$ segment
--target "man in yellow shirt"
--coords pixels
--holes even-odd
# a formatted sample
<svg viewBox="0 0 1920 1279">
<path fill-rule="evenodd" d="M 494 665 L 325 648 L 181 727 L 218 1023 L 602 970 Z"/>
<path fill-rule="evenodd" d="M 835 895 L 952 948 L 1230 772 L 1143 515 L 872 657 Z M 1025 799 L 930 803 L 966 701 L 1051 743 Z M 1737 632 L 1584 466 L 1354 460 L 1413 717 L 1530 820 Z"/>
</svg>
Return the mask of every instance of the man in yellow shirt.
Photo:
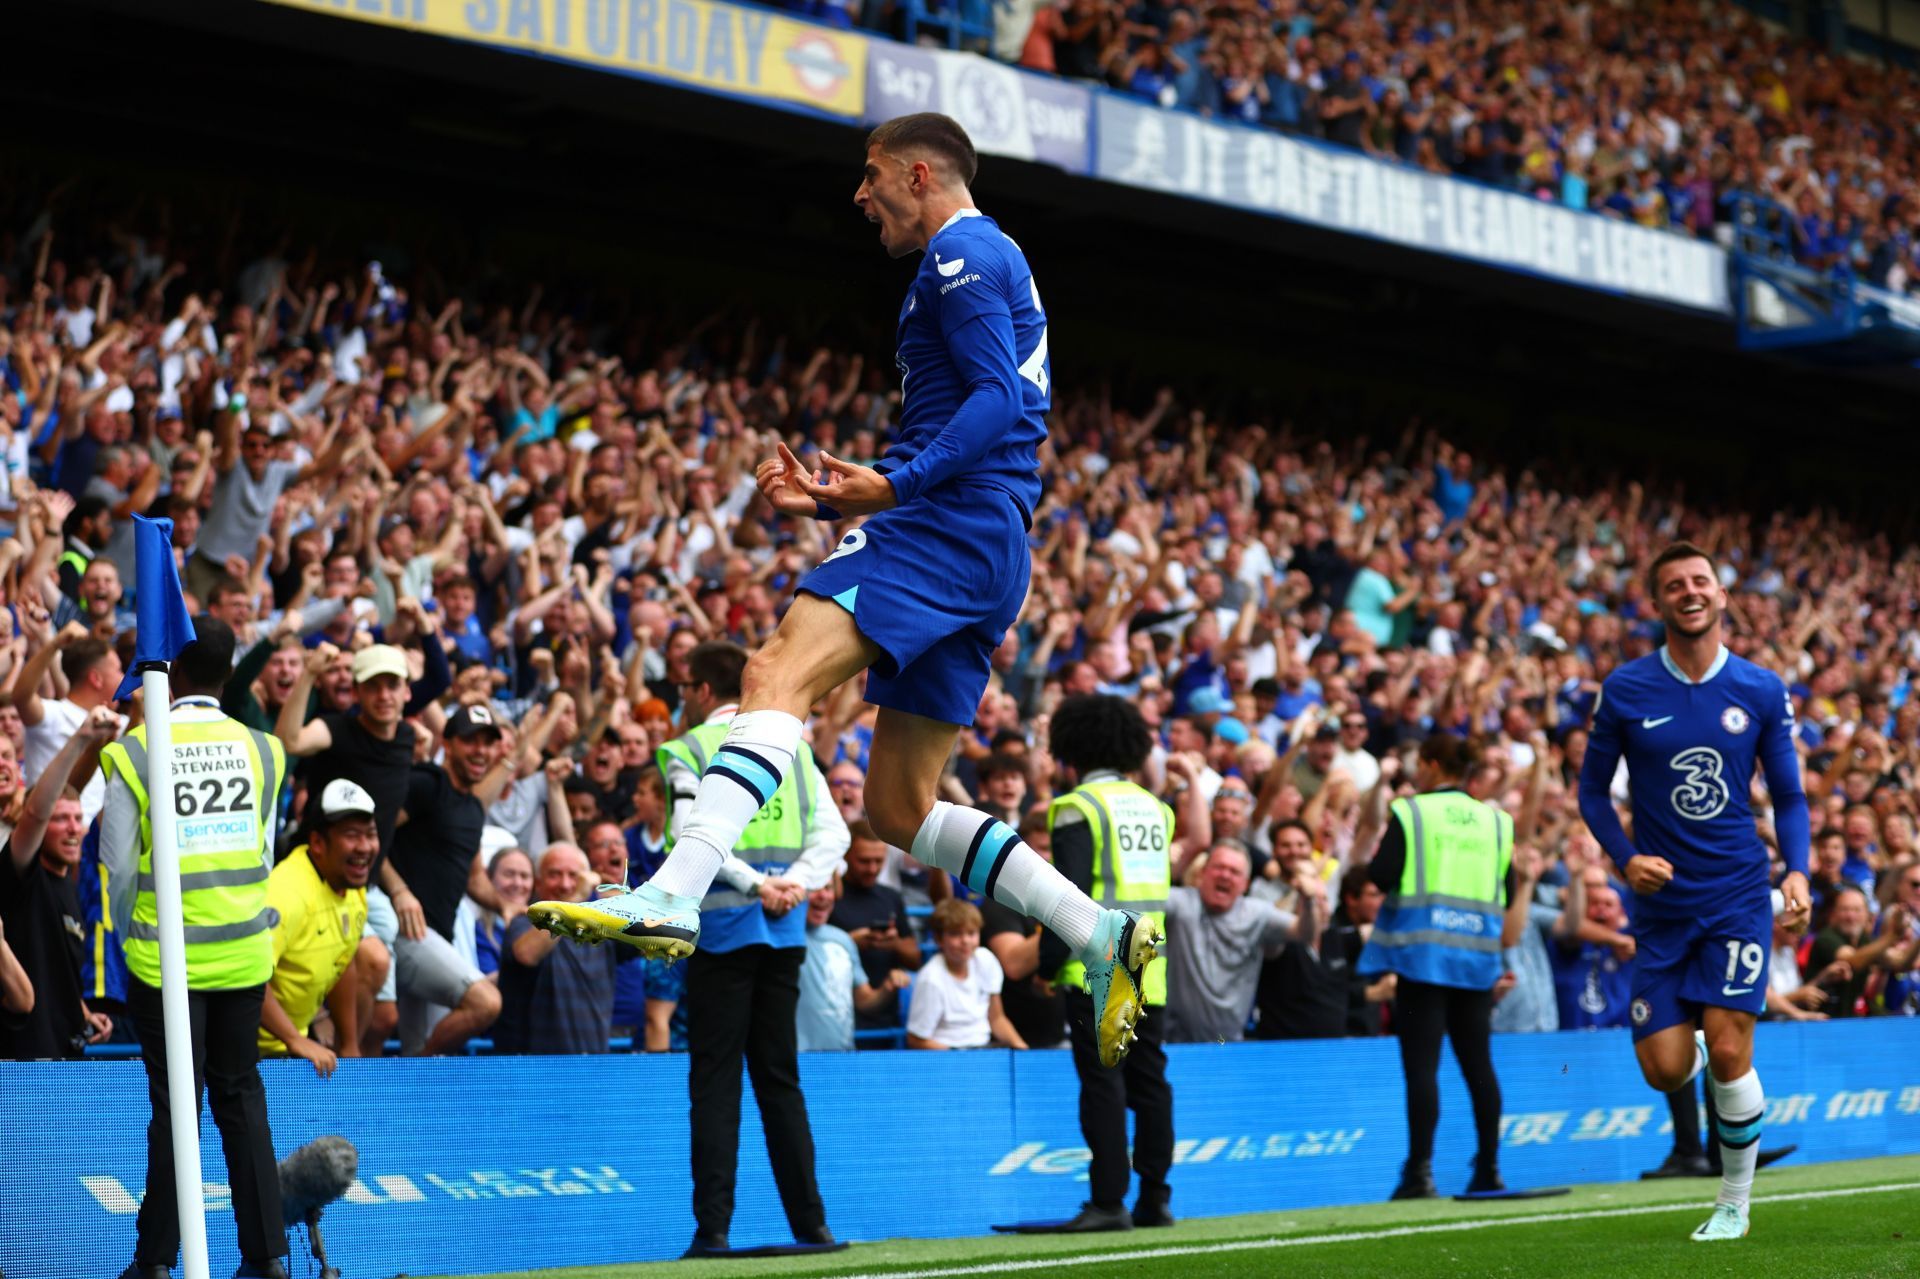
<svg viewBox="0 0 1920 1279">
<path fill-rule="evenodd" d="M 274 868 L 268 883 L 268 903 L 280 916 L 272 931 L 274 970 L 264 996 L 259 1044 L 262 1057 L 291 1055 L 311 1062 L 320 1077 L 330 1076 L 337 1063 L 336 1053 L 311 1039 L 307 1033 L 323 1001 L 332 1012 L 339 1055 L 359 1056 L 359 1036 L 352 969 L 367 918 L 367 882 L 380 845 L 373 801 L 366 789 L 343 777 L 328 784 L 322 794 L 319 819 L 304 845 Z"/>
</svg>

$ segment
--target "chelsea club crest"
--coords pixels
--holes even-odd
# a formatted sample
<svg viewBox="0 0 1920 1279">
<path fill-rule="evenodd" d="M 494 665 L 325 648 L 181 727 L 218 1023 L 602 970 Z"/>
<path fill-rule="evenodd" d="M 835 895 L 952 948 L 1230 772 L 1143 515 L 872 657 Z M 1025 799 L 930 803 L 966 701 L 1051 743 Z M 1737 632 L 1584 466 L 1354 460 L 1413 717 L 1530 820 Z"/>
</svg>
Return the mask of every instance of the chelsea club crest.
<svg viewBox="0 0 1920 1279">
<path fill-rule="evenodd" d="M 1721 722 L 1724 729 L 1731 734 L 1737 735 L 1743 733 L 1749 727 L 1750 719 L 1747 713 L 1741 708 L 1737 706 L 1728 706 L 1721 716 Z"/>
</svg>

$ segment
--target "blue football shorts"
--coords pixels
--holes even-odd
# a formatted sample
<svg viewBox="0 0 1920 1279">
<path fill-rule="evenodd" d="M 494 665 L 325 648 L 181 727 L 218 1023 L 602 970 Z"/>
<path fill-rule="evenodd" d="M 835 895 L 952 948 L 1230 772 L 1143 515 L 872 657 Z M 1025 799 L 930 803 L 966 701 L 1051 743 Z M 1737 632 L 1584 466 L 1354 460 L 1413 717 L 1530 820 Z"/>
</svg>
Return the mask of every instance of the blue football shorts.
<svg viewBox="0 0 1920 1279">
<path fill-rule="evenodd" d="M 1772 938 L 1772 906 L 1768 892 L 1746 894 L 1698 917 L 1654 918 L 1642 910 L 1631 929 L 1637 944 L 1631 987 L 1630 1018 L 1635 1041 L 1677 1024 L 1691 1023 L 1702 1006 L 1716 1006 L 1757 1014 L 1764 1012 Z"/>
<path fill-rule="evenodd" d="M 853 616 L 859 631 L 882 650 L 867 682 L 866 699 L 873 704 L 956 725 L 972 723 L 989 678 L 991 657 L 1025 602 L 1031 566 L 1026 524 L 1019 506 L 1007 492 L 989 485 L 944 486 L 939 493 L 875 515 L 845 534 L 834 551 L 801 582 L 800 589 L 843 605 Z"/>
</svg>

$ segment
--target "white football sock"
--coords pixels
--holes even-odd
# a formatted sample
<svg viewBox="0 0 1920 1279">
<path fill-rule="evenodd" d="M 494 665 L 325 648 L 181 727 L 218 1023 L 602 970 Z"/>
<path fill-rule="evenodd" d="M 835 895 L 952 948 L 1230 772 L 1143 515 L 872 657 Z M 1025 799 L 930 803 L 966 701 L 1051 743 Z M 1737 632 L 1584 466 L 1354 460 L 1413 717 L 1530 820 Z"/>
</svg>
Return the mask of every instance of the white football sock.
<svg viewBox="0 0 1920 1279">
<path fill-rule="evenodd" d="M 958 876 L 969 887 L 1039 921 L 1077 953 L 1089 944 L 1099 919 L 1099 907 L 1021 839 L 1011 827 L 985 813 L 938 800 L 913 841 L 911 852 L 918 861 Z"/>
<path fill-rule="evenodd" d="M 693 805 L 664 864 L 649 882 L 669 894 L 703 897 L 746 826 L 774 794 L 793 765 L 803 726 L 796 717 L 781 711 L 763 710 L 737 715 L 702 775 Z"/>
<path fill-rule="evenodd" d="M 1695 1054 L 1692 1067 L 1682 1087 L 1690 1091 L 1694 1080 L 1708 1067 L 1708 1052 L 1703 1031 L 1696 1030 L 1694 1036 Z"/>
<path fill-rule="evenodd" d="M 1723 1082 L 1709 1075 L 1709 1086 L 1712 1090 L 1718 1116 L 1715 1135 L 1720 1144 L 1723 1173 L 1718 1203 L 1746 1206 L 1749 1200 L 1766 1106 L 1764 1092 L 1756 1071 L 1751 1069 L 1734 1081 Z"/>
</svg>

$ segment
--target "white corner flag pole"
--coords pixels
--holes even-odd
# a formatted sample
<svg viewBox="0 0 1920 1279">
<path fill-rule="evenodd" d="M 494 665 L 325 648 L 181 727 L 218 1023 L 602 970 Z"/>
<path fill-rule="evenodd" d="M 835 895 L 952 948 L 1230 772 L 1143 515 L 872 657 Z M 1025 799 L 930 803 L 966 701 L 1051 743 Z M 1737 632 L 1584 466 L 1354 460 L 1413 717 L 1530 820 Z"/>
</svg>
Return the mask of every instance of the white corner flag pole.
<svg viewBox="0 0 1920 1279">
<path fill-rule="evenodd" d="M 195 1089 L 181 882 L 176 844 L 169 677 L 166 666 L 153 663 L 141 671 L 148 754 L 147 790 L 158 926 L 174 1170 L 185 1279 L 210 1279 L 199 1135 L 199 1098 Z"/>
</svg>

